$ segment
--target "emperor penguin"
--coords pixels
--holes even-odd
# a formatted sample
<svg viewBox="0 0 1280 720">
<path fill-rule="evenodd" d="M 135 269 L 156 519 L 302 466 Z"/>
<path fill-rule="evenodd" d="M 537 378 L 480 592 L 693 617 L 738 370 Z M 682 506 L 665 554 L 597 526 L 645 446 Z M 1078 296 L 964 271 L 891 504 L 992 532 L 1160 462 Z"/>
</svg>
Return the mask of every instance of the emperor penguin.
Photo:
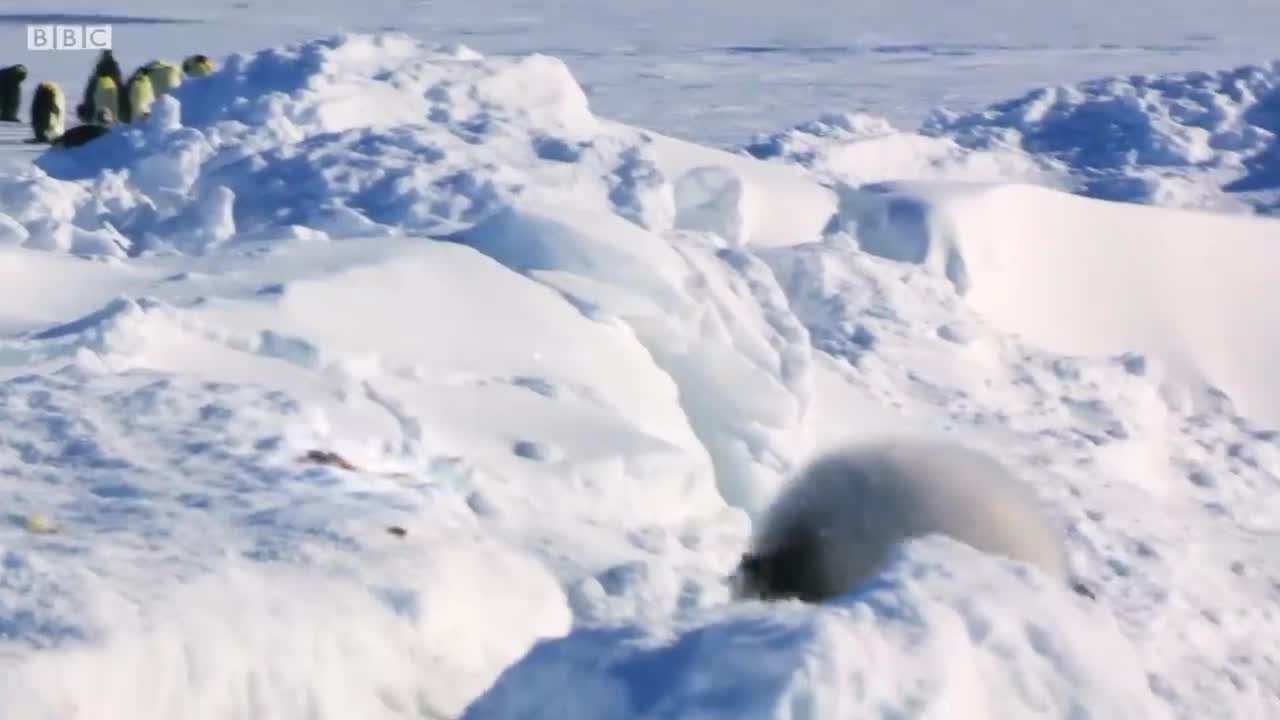
<svg viewBox="0 0 1280 720">
<path fill-rule="evenodd" d="M 101 53 L 85 87 L 82 103 L 77 106 L 77 117 L 81 122 L 90 123 L 96 116 L 96 109 L 94 99 L 99 77 L 105 76 L 111 78 L 117 89 L 123 89 L 125 85 L 121 69 L 110 49 L 105 49 Z M 127 97 L 119 100 L 117 106 L 113 111 L 113 117 L 120 117 L 120 113 L 124 108 L 120 107 L 121 103 L 127 102 Z"/>
<path fill-rule="evenodd" d="M 149 115 L 151 106 L 155 100 L 155 96 L 151 80 L 144 68 L 138 68 L 129 79 L 127 91 L 131 115 L 129 122 L 133 122 L 144 119 Z"/>
<path fill-rule="evenodd" d="M 910 438 L 847 446 L 821 455 L 788 483 L 764 514 L 732 580 L 737 598 L 786 599 L 821 602 L 850 591 L 882 570 L 896 547 L 908 540 L 933 534 L 943 535 L 989 554 L 1025 562 L 1080 594 L 1092 598 L 1091 591 L 1071 579 L 1064 539 L 1042 510 L 1035 495 L 999 461 L 973 449 L 940 441 Z"/>
<path fill-rule="evenodd" d="M 21 84 L 27 77 L 28 71 L 25 65 L 19 64 L 0 69 L 0 121 L 19 122 L 18 111 L 21 104 Z"/>
<path fill-rule="evenodd" d="M 181 85 L 182 81 L 182 71 L 178 66 L 164 61 L 156 60 L 146 65 L 146 72 L 151 81 L 154 96 L 157 98 L 168 94 Z"/>
<path fill-rule="evenodd" d="M 186 75 L 192 77 L 203 77 L 212 73 L 214 69 L 213 65 L 207 56 L 202 54 L 196 54 L 188 57 L 183 61 L 182 68 Z"/>
<path fill-rule="evenodd" d="M 72 127 L 52 142 L 53 146 L 66 147 L 79 147 L 108 133 L 115 118 L 108 109 L 99 107 L 96 111 L 92 122 Z"/>
<path fill-rule="evenodd" d="M 96 77 L 92 99 L 95 119 L 99 110 L 107 110 L 113 120 L 120 117 L 120 88 L 112 78 L 106 75 Z"/>
<path fill-rule="evenodd" d="M 65 99 L 60 86 L 56 83 L 47 81 L 39 83 L 34 93 L 30 109 L 31 121 L 35 142 L 49 143 L 61 136 L 65 127 Z"/>
</svg>

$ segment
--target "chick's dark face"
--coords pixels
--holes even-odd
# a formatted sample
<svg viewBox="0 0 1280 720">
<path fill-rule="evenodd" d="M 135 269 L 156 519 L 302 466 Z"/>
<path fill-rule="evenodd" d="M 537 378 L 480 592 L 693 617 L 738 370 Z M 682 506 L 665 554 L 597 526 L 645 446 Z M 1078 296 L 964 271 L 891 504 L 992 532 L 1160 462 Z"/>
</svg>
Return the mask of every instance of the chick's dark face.
<svg viewBox="0 0 1280 720">
<path fill-rule="evenodd" d="M 769 551 L 748 553 L 743 555 L 734 578 L 735 589 L 739 596 L 767 600 L 799 599 L 808 602 L 820 601 L 829 595 L 816 553 L 818 549 L 815 537 L 802 533 L 790 538 L 788 542 Z"/>
</svg>

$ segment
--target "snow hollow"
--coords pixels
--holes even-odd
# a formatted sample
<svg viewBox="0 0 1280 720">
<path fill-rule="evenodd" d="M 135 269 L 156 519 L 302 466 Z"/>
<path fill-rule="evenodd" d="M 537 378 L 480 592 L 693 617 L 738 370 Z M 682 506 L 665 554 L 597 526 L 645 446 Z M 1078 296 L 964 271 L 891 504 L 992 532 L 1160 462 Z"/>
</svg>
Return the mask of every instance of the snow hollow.
<svg viewBox="0 0 1280 720">
<path fill-rule="evenodd" d="M 773 718 L 1268 718 L 1280 716 L 1280 400 L 1269 369 L 1280 362 L 1280 221 L 1272 218 L 1277 65 L 1048 89 L 972 114 L 939 113 L 916 132 L 868 115 L 829 115 L 728 152 L 599 117 L 565 62 L 548 55 L 493 56 L 382 32 L 349 34 L 220 58 L 218 71 L 158 102 L 150 118 L 77 149 L 7 160 L 0 186 L 0 534 L 0 717 L 13 720 L 225 718 Z M 894 434 L 938 434 L 995 454 L 1030 485 L 1066 536 L 1073 568 L 1098 598 L 1090 602 L 1024 566 L 934 536 L 904 544 L 876 580 L 826 604 L 731 602 L 727 582 L 759 514 L 797 466 L 826 446 Z"/>
</svg>

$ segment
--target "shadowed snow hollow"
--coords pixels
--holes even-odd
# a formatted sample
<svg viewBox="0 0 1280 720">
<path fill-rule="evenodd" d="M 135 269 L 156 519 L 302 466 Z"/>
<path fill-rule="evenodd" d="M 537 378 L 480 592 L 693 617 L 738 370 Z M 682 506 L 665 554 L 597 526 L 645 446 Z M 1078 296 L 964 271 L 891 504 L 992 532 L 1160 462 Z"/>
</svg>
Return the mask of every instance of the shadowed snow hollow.
<svg viewBox="0 0 1280 720">
<path fill-rule="evenodd" d="M 618 318 L 631 327 L 656 362 L 680 387 L 680 406 L 714 462 L 720 490 L 729 502 L 750 511 L 759 511 L 773 494 L 781 477 L 801 459 L 806 447 L 807 410 L 811 402 L 809 335 L 788 309 L 785 296 L 765 264 L 748 253 L 723 247 L 716 237 L 692 233 L 662 238 L 612 215 L 533 206 L 510 209 L 455 238 L 561 291 L 590 316 L 601 319 Z"/>
</svg>

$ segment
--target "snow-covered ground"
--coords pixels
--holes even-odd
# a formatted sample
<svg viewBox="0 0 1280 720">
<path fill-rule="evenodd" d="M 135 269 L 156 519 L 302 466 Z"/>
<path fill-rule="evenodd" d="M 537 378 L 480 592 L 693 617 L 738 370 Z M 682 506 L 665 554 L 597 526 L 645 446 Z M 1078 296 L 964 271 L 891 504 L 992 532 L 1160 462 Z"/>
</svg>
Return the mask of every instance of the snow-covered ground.
<svg viewBox="0 0 1280 720">
<path fill-rule="evenodd" d="M 169 0 L 44 0 L 0 0 L 0 35 L 9 41 L 5 63 L 29 60 L 79 88 L 88 64 L 84 53 L 22 53 L 24 24 L 57 16 L 68 22 L 105 20 L 114 24 L 116 53 L 132 67 L 156 55 L 181 56 L 199 50 L 217 56 L 344 31 L 402 30 L 432 41 L 464 43 L 485 54 L 547 52 L 565 60 L 602 116 L 716 146 L 737 146 L 755 134 L 806 122 L 825 112 L 869 111 L 910 130 L 940 105 L 967 112 L 1043 87 L 1115 75 L 1219 70 L 1274 60 L 1280 5 L 1270 0 L 1075 0 L 1053 3 L 1018 0 L 896 0 L 892 2 L 717 0 L 649 0 L 639 3 L 575 0 L 216 0 L 198 3 Z"/>
<path fill-rule="evenodd" d="M 132 0 L 115 38 L 127 67 L 154 54 L 180 57 L 197 37 L 221 68 L 158 104 L 152 118 L 79 149 L 38 154 L 11 125 L 0 185 L 0 705 L 4 720 L 235 718 L 1265 718 L 1280 716 L 1280 410 L 1270 370 L 1279 358 L 1280 222 L 1272 218 L 1280 67 L 1262 64 L 1280 11 L 1240 0 L 1198 18 L 1143 24 L 1163 4 L 1133 3 L 1099 26 L 1099 3 L 1039 14 L 1009 0 L 858 11 L 815 2 L 808 16 L 712 4 L 691 15 L 666 2 L 645 13 L 570 2 L 550 9 L 478 2 L 232 5 L 175 13 L 171 5 Z M 995 454 L 1027 480 L 1065 531 L 1075 571 L 1098 597 L 1093 603 L 1022 566 L 934 537 L 907 544 L 874 583 L 824 606 L 731 602 L 726 583 L 758 514 L 795 466 L 831 444 L 896 433 L 945 435 Z M 24 61 L 78 93 L 87 54 L 24 55 Z M 1094 62 L 1106 72 L 1202 71 L 1034 90 L 1038 84 L 1086 81 Z M 689 74 L 660 90 L 642 77 L 660 63 Z M 412 31 L 315 38 L 336 26 Z M 111 16 L 86 1 L 41 11 Z M 815 77 L 860 76 L 827 94 Z"/>
</svg>

